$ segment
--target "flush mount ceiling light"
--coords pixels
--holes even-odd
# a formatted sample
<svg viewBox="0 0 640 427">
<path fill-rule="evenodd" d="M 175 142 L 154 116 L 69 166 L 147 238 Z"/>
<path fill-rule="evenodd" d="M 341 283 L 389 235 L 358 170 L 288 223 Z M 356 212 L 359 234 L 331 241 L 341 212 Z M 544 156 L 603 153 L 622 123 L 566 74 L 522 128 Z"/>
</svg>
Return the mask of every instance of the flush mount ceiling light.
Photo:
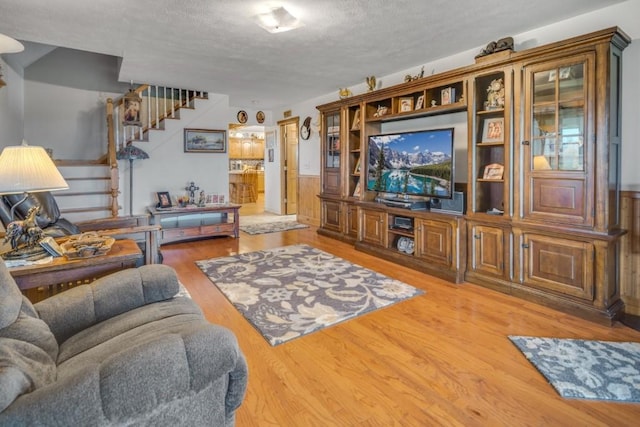
<svg viewBox="0 0 640 427">
<path fill-rule="evenodd" d="M 292 30 L 302 26 L 302 22 L 292 15 L 283 7 L 279 7 L 270 10 L 269 12 L 259 14 L 255 16 L 256 21 L 260 27 L 271 33 L 278 33 Z"/>
</svg>

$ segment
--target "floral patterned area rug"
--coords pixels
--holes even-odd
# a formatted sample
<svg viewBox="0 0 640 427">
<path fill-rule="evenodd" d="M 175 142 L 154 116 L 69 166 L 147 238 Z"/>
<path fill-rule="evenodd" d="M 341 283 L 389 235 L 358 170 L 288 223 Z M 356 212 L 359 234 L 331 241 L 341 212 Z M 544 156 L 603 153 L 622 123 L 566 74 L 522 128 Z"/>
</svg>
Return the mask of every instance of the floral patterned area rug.
<svg viewBox="0 0 640 427">
<path fill-rule="evenodd" d="M 615 342 L 568 339 L 509 336 L 511 340 L 531 363 L 541 372 L 562 397 L 569 398 L 629 402 L 640 402 L 640 343 L 632 342 Z"/>
<path fill-rule="evenodd" d="M 298 229 L 307 228 L 310 226 L 293 221 L 279 221 L 277 222 L 271 222 L 267 223 L 257 224 L 240 225 L 239 228 L 242 231 L 251 235 L 270 233 Z"/>
<path fill-rule="evenodd" d="M 273 346 L 398 302 L 424 293 L 423 291 L 310 246 L 301 244 L 219 258 L 197 261 L 198 266 L 244 316 Z"/>
</svg>

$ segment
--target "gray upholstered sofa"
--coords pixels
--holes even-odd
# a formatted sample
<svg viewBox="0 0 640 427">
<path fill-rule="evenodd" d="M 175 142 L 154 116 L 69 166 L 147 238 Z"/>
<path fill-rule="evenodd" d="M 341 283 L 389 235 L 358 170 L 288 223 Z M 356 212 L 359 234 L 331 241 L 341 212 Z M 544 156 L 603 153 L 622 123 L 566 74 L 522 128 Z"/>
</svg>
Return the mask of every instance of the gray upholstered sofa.
<svg viewBox="0 0 640 427">
<path fill-rule="evenodd" d="M 79 286 L 33 305 L 20 292 L 4 264 L 0 259 L 0 426 L 30 426 L 47 425 L 70 426 L 131 425 L 166 426 L 226 426 L 235 424 L 234 414 L 244 398 L 247 381 L 246 362 L 233 334 L 226 329 L 208 323 L 195 303 L 188 296 L 176 296 L 180 286 L 174 271 L 166 265 L 150 265 L 113 274 L 88 285 Z"/>
</svg>

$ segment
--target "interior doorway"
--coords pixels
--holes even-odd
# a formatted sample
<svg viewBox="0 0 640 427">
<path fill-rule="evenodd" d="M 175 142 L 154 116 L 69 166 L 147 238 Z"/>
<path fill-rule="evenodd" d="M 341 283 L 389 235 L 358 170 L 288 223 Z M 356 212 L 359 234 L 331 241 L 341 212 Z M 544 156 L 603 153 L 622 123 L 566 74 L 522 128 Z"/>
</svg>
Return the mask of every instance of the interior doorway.
<svg viewBox="0 0 640 427">
<path fill-rule="evenodd" d="M 285 215 L 297 214 L 298 186 L 298 132 L 299 118 L 296 117 L 278 122 L 279 127 L 280 143 L 281 151 L 280 156 L 281 160 L 281 194 L 283 195 L 281 203 L 281 212 Z"/>
</svg>

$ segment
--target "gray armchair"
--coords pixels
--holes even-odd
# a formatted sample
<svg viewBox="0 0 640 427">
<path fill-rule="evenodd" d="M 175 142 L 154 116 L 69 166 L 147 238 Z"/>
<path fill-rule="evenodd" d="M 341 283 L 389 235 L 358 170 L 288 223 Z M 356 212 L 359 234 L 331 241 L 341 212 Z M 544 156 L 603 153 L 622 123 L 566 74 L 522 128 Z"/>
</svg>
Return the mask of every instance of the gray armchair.
<svg viewBox="0 0 640 427">
<path fill-rule="evenodd" d="M 33 305 L 20 292 L 4 264 L 0 260 L 0 426 L 73 425 L 234 426 L 235 412 L 244 398 L 247 381 L 247 365 L 234 335 L 228 329 L 208 323 L 195 303 L 187 296 L 177 296 L 180 286 L 175 273 L 170 267 L 158 264 L 122 271 L 67 291 Z"/>
</svg>

